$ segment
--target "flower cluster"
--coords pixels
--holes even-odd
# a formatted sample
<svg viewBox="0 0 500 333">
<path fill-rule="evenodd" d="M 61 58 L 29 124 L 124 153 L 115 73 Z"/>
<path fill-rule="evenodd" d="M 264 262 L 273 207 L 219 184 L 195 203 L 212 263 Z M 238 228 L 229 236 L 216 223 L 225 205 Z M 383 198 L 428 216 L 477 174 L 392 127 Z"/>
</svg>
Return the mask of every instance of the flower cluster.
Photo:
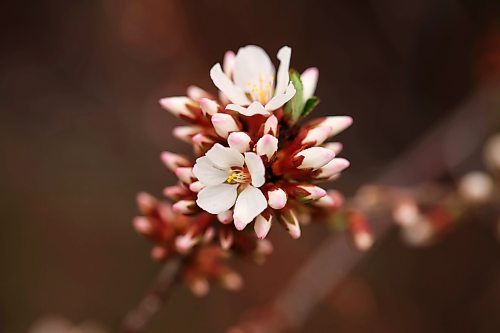
<svg viewBox="0 0 500 333">
<path fill-rule="evenodd" d="M 159 101 L 162 107 L 189 124 L 174 128 L 173 136 L 192 145 L 197 159 L 193 161 L 184 156 L 170 152 L 161 153 L 163 163 L 179 178 L 179 184 L 165 188 L 164 195 L 174 203 L 170 206 L 157 205 L 156 199 L 142 194 L 139 199 L 139 205 L 144 216 L 136 219 L 135 226 L 138 231 L 151 237 L 159 244 L 153 251 L 153 257 L 160 259 L 174 253 L 186 254 L 195 251 L 196 245 L 218 240 L 221 248 L 246 254 L 255 252 L 273 224 L 280 223 L 294 239 L 301 236 L 301 226 L 323 215 L 331 214 L 343 202 L 339 192 L 325 190 L 317 184 L 335 179 L 350 165 L 346 159 L 336 157 L 343 147 L 339 142 L 325 142 L 351 125 L 352 119 L 348 116 L 331 116 L 308 121 L 304 120 L 320 101 L 314 96 L 319 70 L 310 67 L 301 74 L 289 69 L 291 49 L 285 46 L 278 51 L 279 66 L 277 71 L 268 55 L 260 47 L 249 45 L 239 49 L 237 54 L 227 51 L 222 66 L 216 63 L 210 71 L 210 76 L 219 92 L 217 97 L 196 86 L 189 87 L 185 96 L 163 98 Z M 240 232 L 253 226 L 257 239 L 247 232 Z M 166 223 L 160 224 L 154 220 L 161 220 Z"/>
</svg>

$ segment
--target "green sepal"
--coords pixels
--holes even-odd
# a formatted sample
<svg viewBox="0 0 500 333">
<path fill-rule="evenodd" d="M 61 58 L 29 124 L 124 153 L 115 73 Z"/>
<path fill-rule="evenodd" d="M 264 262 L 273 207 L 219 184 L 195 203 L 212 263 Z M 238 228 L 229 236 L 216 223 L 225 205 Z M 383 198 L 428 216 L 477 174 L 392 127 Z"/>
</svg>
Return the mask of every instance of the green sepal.
<svg viewBox="0 0 500 333">
<path fill-rule="evenodd" d="M 286 103 L 284 109 L 285 115 L 289 122 L 292 124 L 296 123 L 301 117 L 305 102 L 303 98 L 303 85 L 301 80 L 300 75 L 296 70 L 291 69 L 289 74 L 290 80 L 294 86 L 296 91 L 295 95 L 290 101 Z"/>
<path fill-rule="evenodd" d="M 319 98 L 318 98 L 314 96 L 306 100 L 301 114 L 301 118 L 304 118 L 308 116 L 320 102 Z"/>
</svg>

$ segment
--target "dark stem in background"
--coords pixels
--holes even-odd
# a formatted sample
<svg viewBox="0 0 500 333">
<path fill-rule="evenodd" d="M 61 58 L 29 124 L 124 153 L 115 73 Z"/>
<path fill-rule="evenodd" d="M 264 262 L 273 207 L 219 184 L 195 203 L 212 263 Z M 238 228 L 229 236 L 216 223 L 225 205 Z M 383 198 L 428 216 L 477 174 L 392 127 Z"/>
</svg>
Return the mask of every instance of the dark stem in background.
<svg viewBox="0 0 500 333">
<path fill-rule="evenodd" d="M 127 314 L 122 323 L 122 333 L 136 333 L 145 332 L 145 331 L 154 315 L 162 308 L 168 296 L 171 289 L 178 277 L 182 263 L 181 257 L 171 259 L 163 266 L 150 290 L 144 295 L 139 304 Z"/>
<path fill-rule="evenodd" d="M 383 174 L 374 181 L 380 184 L 403 185 L 412 185 L 432 180 L 457 167 L 469 157 L 492 131 L 499 128 L 500 120 L 500 84 L 493 84 L 481 88 L 450 116 L 441 122 L 426 134 L 409 150 L 389 166 Z M 245 314 L 237 325 L 227 332 L 232 333 L 275 333 L 298 330 L 302 327 L 313 310 L 327 295 L 339 285 L 352 269 L 368 256 L 349 245 L 345 237 L 337 233 L 328 237 L 297 271 L 287 284 L 268 305 Z M 381 240 L 392 225 L 388 218 L 376 218 L 372 221 L 376 239 Z M 328 266 L 328 262 L 336 264 Z"/>
</svg>

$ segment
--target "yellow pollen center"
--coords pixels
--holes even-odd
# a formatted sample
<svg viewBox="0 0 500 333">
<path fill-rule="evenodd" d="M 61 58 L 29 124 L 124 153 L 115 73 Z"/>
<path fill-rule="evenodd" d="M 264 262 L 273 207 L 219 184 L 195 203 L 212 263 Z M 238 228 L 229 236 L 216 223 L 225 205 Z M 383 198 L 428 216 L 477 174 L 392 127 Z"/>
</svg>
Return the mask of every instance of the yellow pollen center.
<svg viewBox="0 0 500 333">
<path fill-rule="evenodd" d="M 226 180 L 227 183 L 246 183 L 249 181 L 249 177 L 247 173 L 245 171 L 236 169 L 237 170 L 230 169 L 229 168 L 228 173 L 230 173 L 229 177 Z"/>
</svg>

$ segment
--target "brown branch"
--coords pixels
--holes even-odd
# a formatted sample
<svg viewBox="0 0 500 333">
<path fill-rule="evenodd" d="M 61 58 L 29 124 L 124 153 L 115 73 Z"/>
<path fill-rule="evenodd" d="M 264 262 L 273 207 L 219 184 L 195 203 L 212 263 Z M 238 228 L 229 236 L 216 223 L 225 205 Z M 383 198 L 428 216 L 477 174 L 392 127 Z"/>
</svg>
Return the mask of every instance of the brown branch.
<svg viewBox="0 0 500 333">
<path fill-rule="evenodd" d="M 500 101 L 498 92 L 500 85 L 496 84 L 481 89 L 473 95 L 450 117 L 444 120 L 419 140 L 417 144 L 388 167 L 384 174 L 379 177 L 377 183 L 407 185 L 431 180 L 458 166 L 479 146 L 486 136 L 500 124 Z M 243 317 L 239 324 L 227 331 L 233 333 L 274 333 L 299 329 L 305 322 L 313 310 L 366 256 L 349 245 L 344 237 L 337 234 L 328 237 L 303 265 L 270 304 Z M 374 232 L 379 241 L 392 226 L 388 219 L 374 220 Z"/>
<path fill-rule="evenodd" d="M 177 278 L 181 268 L 182 262 L 181 257 L 169 259 L 159 273 L 154 284 L 142 299 L 137 306 L 127 314 L 123 321 L 121 333 L 136 333 L 145 332 L 146 329 L 154 315 L 159 311 L 165 302 L 172 287 Z"/>
</svg>

